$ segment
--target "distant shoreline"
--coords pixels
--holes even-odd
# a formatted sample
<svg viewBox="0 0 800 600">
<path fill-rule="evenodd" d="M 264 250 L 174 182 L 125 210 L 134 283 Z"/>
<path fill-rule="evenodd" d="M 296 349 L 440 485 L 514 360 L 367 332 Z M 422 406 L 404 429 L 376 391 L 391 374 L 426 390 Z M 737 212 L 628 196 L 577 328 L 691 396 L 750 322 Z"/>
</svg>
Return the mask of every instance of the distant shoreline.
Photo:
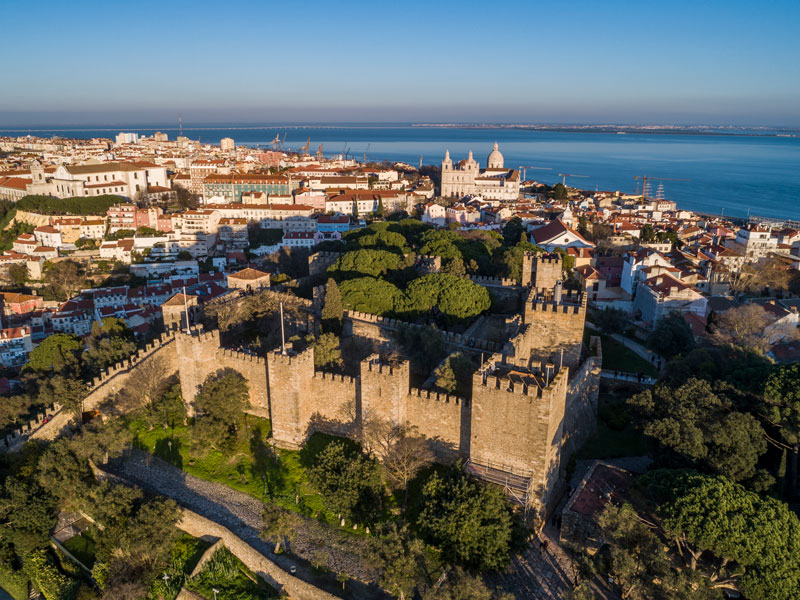
<svg viewBox="0 0 800 600">
<path fill-rule="evenodd" d="M 794 129 L 763 128 L 730 127 L 728 131 L 705 126 L 690 127 L 666 126 L 594 125 L 539 125 L 517 124 L 440 124 L 414 123 L 409 127 L 422 128 L 463 129 L 500 129 L 523 130 L 569 133 L 607 133 L 630 134 L 663 135 L 727 136 L 772 137 L 784 137 L 793 138 L 800 137 L 800 130 Z"/>
<path fill-rule="evenodd" d="M 688 125 L 579 124 L 473 123 L 273 123 L 233 124 L 211 123 L 198 124 L 184 123 L 183 129 L 189 131 L 295 130 L 316 129 L 342 130 L 351 129 L 379 130 L 386 129 L 420 129 L 509 130 L 540 132 L 651 135 L 677 135 L 704 136 L 800 138 L 800 128 L 784 127 L 763 127 Z M 18 137 L 24 135 L 35 135 L 39 132 L 64 134 L 84 132 L 112 132 L 127 131 L 140 132 L 154 130 L 169 132 L 180 130 L 173 124 L 162 123 L 158 124 L 48 125 L 11 127 L 0 123 L 0 136 Z"/>
</svg>

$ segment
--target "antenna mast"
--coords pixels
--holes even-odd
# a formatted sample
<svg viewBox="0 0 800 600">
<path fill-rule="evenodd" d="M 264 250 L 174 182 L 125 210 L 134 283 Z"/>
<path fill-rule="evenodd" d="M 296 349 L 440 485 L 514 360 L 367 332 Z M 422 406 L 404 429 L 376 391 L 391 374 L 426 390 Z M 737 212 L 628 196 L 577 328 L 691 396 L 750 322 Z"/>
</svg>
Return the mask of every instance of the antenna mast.
<svg viewBox="0 0 800 600">
<path fill-rule="evenodd" d="M 186 288 L 184 284 L 183 288 L 183 292 L 185 308 L 186 330 L 188 334 L 190 331 L 189 315 L 188 304 L 188 298 L 186 294 Z"/>
<path fill-rule="evenodd" d="M 282 346 L 281 354 L 286 357 L 285 336 L 284 325 L 283 306 L 283 302 L 279 302 L 280 310 L 281 332 L 281 348 Z"/>
<path fill-rule="evenodd" d="M 183 137 L 182 124 L 182 116 L 183 115 L 179 114 L 179 134 L 182 138 Z"/>
</svg>

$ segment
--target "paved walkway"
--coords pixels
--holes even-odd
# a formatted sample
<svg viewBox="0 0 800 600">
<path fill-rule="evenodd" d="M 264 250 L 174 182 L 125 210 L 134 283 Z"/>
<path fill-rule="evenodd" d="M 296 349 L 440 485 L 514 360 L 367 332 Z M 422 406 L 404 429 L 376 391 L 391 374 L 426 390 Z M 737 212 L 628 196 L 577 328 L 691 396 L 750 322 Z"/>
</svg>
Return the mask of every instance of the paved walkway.
<svg viewBox="0 0 800 600">
<path fill-rule="evenodd" d="M 642 376 L 641 377 L 637 374 L 605 369 L 601 371 L 601 377 L 607 379 L 612 379 L 618 381 L 625 381 L 647 385 L 654 385 L 658 380 L 652 377 Z"/>
<path fill-rule="evenodd" d="M 102 467 L 106 471 L 132 482 L 149 491 L 171 498 L 181 505 L 204 517 L 225 527 L 287 572 L 292 565 L 297 569 L 296 576 L 334 595 L 346 598 L 370 600 L 383 600 L 388 598 L 374 582 L 378 576 L 376 572 L 355 555 L 348 556 L 345 548 L 338 546 L 332 571 L 345 572 L 357 578 L 348 580 L 345 593 L 333 575 L 318 576 L 309 563 L 298 556 L 314 557 L 314 551 L 319 551 L 319 540 L 310 535 L 308 539 L 303 539 L 303 532 L 299 531 L 291 546 L 294 556 L 272 554 L 274 545 L 260 539 L 262 502 L 248 495 L 221 484 L 200 480 L 165 462 L 138 450 L 134 450 Z M 358 539 L 350 539 L 349 543 L 358 543 Z"/>
</svg>

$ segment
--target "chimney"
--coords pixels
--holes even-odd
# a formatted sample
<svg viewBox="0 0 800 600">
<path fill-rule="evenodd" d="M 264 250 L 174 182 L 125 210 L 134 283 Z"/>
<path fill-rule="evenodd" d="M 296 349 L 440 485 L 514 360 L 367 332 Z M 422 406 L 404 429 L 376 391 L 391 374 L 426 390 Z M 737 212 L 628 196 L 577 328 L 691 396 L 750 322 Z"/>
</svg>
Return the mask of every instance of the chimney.
<svg viewBox="0 0 800 600">
<path fill-rule="evenodd" d="M 556 305 L 561 304 L 562 296 L 562 287 L 563 285 L 562 280 L 557 280 L 554 287 L 554 296 L 553 300 Z"/>
</svg>

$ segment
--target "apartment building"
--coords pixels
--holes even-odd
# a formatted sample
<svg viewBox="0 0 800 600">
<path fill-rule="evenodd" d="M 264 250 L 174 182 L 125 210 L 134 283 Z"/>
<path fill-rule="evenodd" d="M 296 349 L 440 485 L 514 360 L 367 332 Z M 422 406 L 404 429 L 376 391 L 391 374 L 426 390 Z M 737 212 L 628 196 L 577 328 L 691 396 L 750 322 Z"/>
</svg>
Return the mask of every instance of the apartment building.
<svg viewBox="0 0 800 600">
<path fill-rule="evenodd" d="M 299 186 L 299 180 L 295 180 L 290 177 L 253 174 L 234 173 L 229 175 L 208 175 L 202 183 L 202 195 L 207 201 L 211 198 L 224 198 L 227 203 L 242 203 L 242 195 L 246 193 L 261 192 L 271 196 L 291 196 L 293 190 Z"/>
</svg>

